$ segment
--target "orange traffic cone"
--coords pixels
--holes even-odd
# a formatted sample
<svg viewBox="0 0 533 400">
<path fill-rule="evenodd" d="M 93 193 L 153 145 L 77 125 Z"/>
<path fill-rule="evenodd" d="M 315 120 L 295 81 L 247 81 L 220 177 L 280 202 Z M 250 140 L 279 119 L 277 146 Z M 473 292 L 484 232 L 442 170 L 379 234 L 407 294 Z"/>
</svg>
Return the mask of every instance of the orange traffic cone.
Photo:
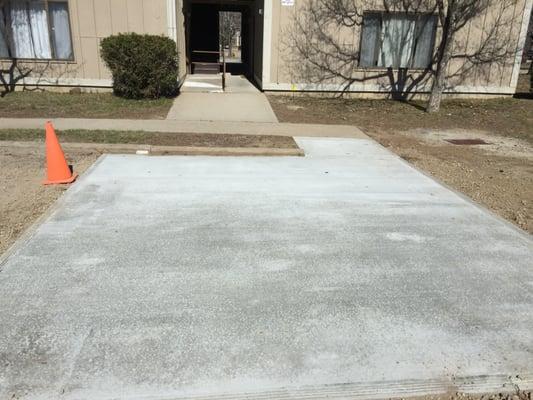
<svg viewBox="0 0 533 400">
<path fill-rule="evenodd" d="M 45 124 L 46 134 L 46 148 L 47 170 L 47 178 L 43 183 L 44 185 L 59 184 L 65 184 L 72 183 L 77 178 L 78 174 L 73 174 L 66 160 L 62 149 L 56 136 L 54 128 L 51 122 L 49 121 Z"/>
</svg>

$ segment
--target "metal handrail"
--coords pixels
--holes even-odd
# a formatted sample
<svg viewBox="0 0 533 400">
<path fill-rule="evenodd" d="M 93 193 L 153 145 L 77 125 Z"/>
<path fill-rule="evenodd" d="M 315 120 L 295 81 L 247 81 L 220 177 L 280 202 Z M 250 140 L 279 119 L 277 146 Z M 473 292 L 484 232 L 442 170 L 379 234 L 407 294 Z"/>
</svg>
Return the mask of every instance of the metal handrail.
<svg viewBox="0 0 533 400">
<path fill-rule="evenodd" d="M 211 54 L 218 54 L 219 56 L 219 61 L 221 56 L 222 58 L 222 63 L 219 62 L 215 63 L 205 63 L 208 64 L 216 64 L 220 65 L 222 64 L 223 69 L 222 80 L 222 87 L 223 91 L 225 91 L 226 85 L 226 65 L 225 54 L 224 49 L 218 51 L 200 50 L 195 50 L 191 51 L 194 53 Z"/>
<path fill-rule="evenodd" d="M 219 54 L 220 56 L 220 51 L 215 51 L 199 50 L 194 50 L 191 52 L 195 53 L 199 53 L 214 54 Z"/>
</svg>

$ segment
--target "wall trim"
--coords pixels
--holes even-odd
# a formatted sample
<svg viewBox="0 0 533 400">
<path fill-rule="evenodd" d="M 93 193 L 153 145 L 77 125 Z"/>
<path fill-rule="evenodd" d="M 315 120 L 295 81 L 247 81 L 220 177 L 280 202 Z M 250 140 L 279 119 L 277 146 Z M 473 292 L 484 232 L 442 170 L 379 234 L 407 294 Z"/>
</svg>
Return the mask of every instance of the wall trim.
<svg viewBox="0 0 533 400">
<path fill-rule="evenodd" d="M 262 79 L 257 76 L 259 75 L 255 74 L 253 75 L 255 82 L 260 86 L 258 87 L 262 87 L 263 85 Z"/>
<path fill-rule="evenodd" d="M 263 84 L 263 89 L 269 91 L 306 92 L 342 92 L 345 86 L 338 84 L 309 84 L 271 83 Z M 461 85 L 445 91 L 443 93 L 454 94 L 472 94 L 513 95 L 516 89 L 511 87 L 487 86 L 473 86 Z M 391 92 L 381 85 L 373 84 L 353 84 L 346 92 L 355 93 L 371 93 L 386 94 Z M 428 94 L 430 90 L 418 90 L 411 92 L 414 94 Z"/>
<path fill-rule="evenodd" d="M 108 88 L 112 88 L 112 79 L 57 78 L 36 78 L 28 77 L 21 83 L 16 86 L 20 86 L 24 85 L 49 87 L 58 86 Z M 263 89 L 267 91 L 302 92 L 341 92 L 345 86 L 337 84 L 311 84 L 267 83 L 263 82 L 254 76 Z M 499 95 L 511 95 L 515 94 L 515 88 L 509 87 L 487 86 L 471 86 L 463 85 L 445 91 L 445 93 L 452 94 L 476 94 Z M 386 94 L 391 92 L 380 85 L 372 84 L 353 84 L 347 92 L 356 93 L 371 93 Z M 414 94 L 427 94 L 430 90 L 418 90 L 411 92 Z M 179 79 L 181 85 L 184 82 L 187 75 L 185 75 Z"/>
<path fill-rule="evenodd" d="M 177 29 L 176 6 L 176 0 L 167 0 L 167 35 L 177 43 Z"/>
<path fill-rule="evenodd" d="M 29 85 L 32 86 L 53 87 L 56 86 L 83 87 L 106 88 L 112 88 L 113 84 L 111 79 L 97 79 L 75 78 L 48 78 L 44 77 L 40 78 L 28 77 L 23 80 L 23 83 L 17 84 L 17 86 Z"/>
<path fill-rule="evenodd" d="M 272 41 L 272 31 L 273 21 L 272 17 L 273 11 L 273 0 L 264 0 L 263 11 L 263 53 L 262 64 L 263 62 L 262 71 L 262 88 L 265 89 L 264 85 L 270 84 L 271 74 L 271 63 Z"/>
<path fill-rule="evenodd" d="M 510 87 L 513 89 L 513 93 L 516 92 L 516 87 L 517 87 L 523 53 L 530 20 L 530 16 L 532 11 L 533 5 L 533 0 L 525 0 L 521 26 L 520 35 L 518 41 L 518 48 L 519 50 L 516 55 L 515 62 L 513 68 Z"/>
<path fill-rule="evenodd" d="M 180 77 L 178 78 L 178 82 L 179 88 L 181 88 L 185 81 L 188 75 L 186 72 L 185 74 L 184 74 Z"/>
</svg>

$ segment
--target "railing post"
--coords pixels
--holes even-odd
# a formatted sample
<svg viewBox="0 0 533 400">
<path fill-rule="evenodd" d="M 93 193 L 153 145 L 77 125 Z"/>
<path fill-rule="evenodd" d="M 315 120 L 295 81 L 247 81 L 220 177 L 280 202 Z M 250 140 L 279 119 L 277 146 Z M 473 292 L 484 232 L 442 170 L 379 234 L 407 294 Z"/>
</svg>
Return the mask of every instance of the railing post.
<svg viewBox="0 0 533 400">
<path fill-rule="evenodd" d="M 225 78 L 226 72 L 226 67 L 225 54 L 224 47 L 222 47 L 222 53 L 223 67 L 222 74 L 223 72 L 222 79 L 222 87 L 223 91 L 225 91 L 226 85 L 226 76 Z"/>
</svg>

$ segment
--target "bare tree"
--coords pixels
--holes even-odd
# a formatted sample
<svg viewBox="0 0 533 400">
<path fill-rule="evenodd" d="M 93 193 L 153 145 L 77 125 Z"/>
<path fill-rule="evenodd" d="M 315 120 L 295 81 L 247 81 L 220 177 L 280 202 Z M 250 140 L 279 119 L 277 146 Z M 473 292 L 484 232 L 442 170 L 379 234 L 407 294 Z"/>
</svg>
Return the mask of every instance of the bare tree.
<svg viewBox="0 0 533 400">
<path fill-rule="evenodd" d="M 504 34 L 511 25 L 516 22 L 509 11 L 516 5 L 517 0 L 450 0 L 446 3 L 442 0 L 436 0 L 436 7 L 442 29 L 441 39 L 437 49 L 435 62 L 436 66 L 431 93 L 427 107 L 427 112 L 435 112 L 439 110 L 443 92 L 446 87 L 447 76 L 446 72 L 451 59 L 459 59 L 463 61 L 463 71 L 470 67 L 494 64 L 503 65 L 515 57 L 519 49 L 510 45 L 508 36 Z M 489 10 L 494 10 L 493 19 L 482 32 L 483 36 L 474 50 L 462 52 L 459 48 L 454 50 L 453 45 L 458 32 L 466 26 L 469 22 L 482 15 Z"/>
<path fill-rule="evenodd" d="M 287 39 L 285 43 L 289 54 L 288 59 L 297 75 L 314 83 L 323 83 L 329 81 L 342 81 L 343 91 L 349 91 L 355 82 L 370 82 L 391 91 L 393 98 L 404 100 L 409 99 L 413 92 L 431 88 L 426 110 L 433 113 L 439 110 L 443 92 L 448 88 L 451 80 L 463 80 L 473 72 L 482 70 L 482 66 L 505 66 L 514 61 L 518 49 L 512 45 L 508 34 L 512 25 L 521 14 L 514 11 L 518 0 L 309 0 L 295 14 L 292 24 L 286 33 Z M 378 59 L 382 60 L 383 68 L 370 68 L 366 71 L 361 70 L 361 47 L 356 35 L 369 21 L 365 10 L 381 9 L 382 19 L 398 14 L 412 19 L 412 29 L 401 31 L 392 25 L 391 32 L 380 32 L 378 48 L 383 45 L 383 33 L 394 38 L 397 47 L 395 56 L 379 54 Z M 434 45 L 428 56 L 426 68 L 414 67 L 414 57 L 424 61 L 424 55 L 416 56 L 417 41 L 423 36 L 427 46 L 428 30 L 424 29 L 435 25 L 433 37 Z M 460 33 L 479 20 L 483 20 L 479 29 L 479 41 L 474 45 L 465 41 Z M 460 67 L 450 72 L 451 61 L 460 59 Z M 383 22 L 380 29 L 390 29 Z M 490 17 L 480 18 L 488 13 Z"/>
<path fill-rule="evenodd" d="M 220 41 L 224 51 L 227 45 L 229 52 L 229 56 L 232 57 L 233 53 L 233 49 L 234 41 L 236 36 L 241 30 L 241 14 L 238 12 L 229 12 L 225 11 L 220 13 L 219 21 L 220 31 Z"/>
</svg>

